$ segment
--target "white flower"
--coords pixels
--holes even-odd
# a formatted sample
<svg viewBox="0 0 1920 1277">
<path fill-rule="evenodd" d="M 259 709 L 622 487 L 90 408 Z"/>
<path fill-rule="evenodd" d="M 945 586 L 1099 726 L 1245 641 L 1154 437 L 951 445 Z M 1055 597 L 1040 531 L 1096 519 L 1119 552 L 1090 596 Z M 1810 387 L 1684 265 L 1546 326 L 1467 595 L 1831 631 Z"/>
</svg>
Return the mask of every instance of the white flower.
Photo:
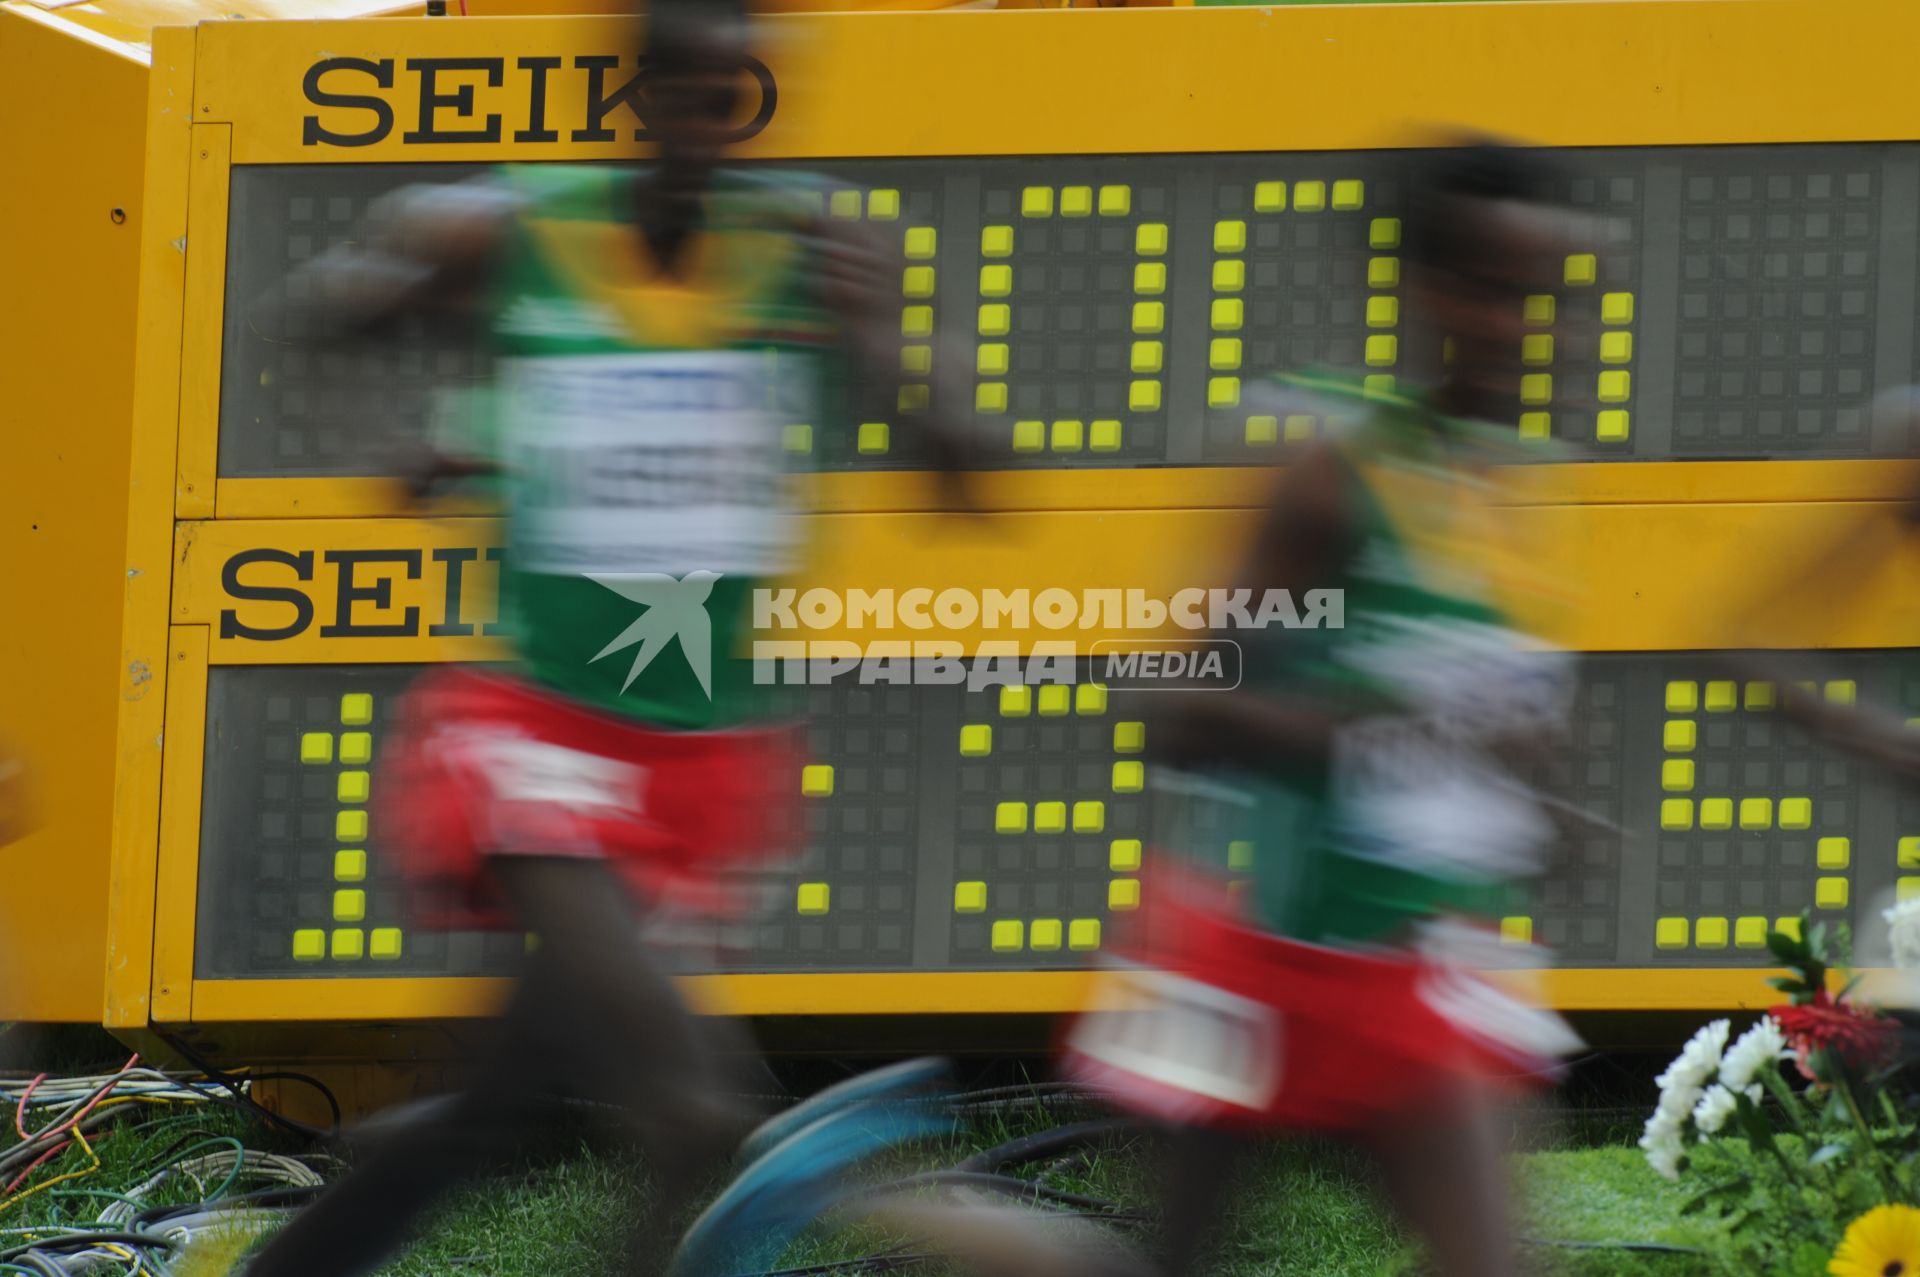
<svg viewBox="0 0 1920 1277">
<path fill-rule="evenodd" d="M 1679 1161 L 1683 1151 L 1677 1143 L 1670 1147 L 1648 1148 L 1646 1154 L 1649 1165 L 1661 1176 L 1670 1181 L 1679 1181 Z"/>
<path fill-rule="evenodd" d="M 1716 1085 L 1707 1090 L 1693 1111 L 1692 1117 L 1696 1129 L 1704 1136 L 1718 1133 L 1736 1110 L 1737 1102 L 1735 1094 L 1724 1086 Z"/>
<path fill-rule="evenodd" d="M 1680 1054 L 1656 1080 L 1662 1089 L 1698 1090 L 1714 1077 L 1719 1069 L 1730 1031 L 1730 1022 L 1724 1018 L 1710 1023 L 1694 1034 Z"/>
<path fill-rule="evenodd" d="M 1787 1053 L 1786 1042 L 1772 1016 L 1764 1016 L 1739 1038 L 1725 1054 L 1719 1073 L 1719 1083 L 1731 1092 L 1758 1091 L 1759 1087 L 1752 1085 L 1765 1069 L 1776 1065 Z"/>
<path fill-rule="evenodd" d="M 1724 1019 L 1711 1022 L 1696 1033 L 1658 1079 L 1660 1099 L 1645 1127 L 1640 1145 L 1653 1169 L 1667 1179 L 1678 1179 L 1679 1160 L 1684 1154 L 1684 1126 L 1703 1104 L 1705 1088 L 1719 1072 L 1730 1029 L 1730 1022 Z M 1724 1122 L 1725 1113 L 1717 1115 L 1719 1124 Z M 1725 1103 L 1733 1103 L 1731 1094 Z"/>
<path fill-rule="evenodd" d="M 1900 903 L 1883 911 L 1883 918 L 1887 924 L 1892 959 L 1896 968 L 1904 970 L 1920 969 L 1920 898 Z"/>
</svg>

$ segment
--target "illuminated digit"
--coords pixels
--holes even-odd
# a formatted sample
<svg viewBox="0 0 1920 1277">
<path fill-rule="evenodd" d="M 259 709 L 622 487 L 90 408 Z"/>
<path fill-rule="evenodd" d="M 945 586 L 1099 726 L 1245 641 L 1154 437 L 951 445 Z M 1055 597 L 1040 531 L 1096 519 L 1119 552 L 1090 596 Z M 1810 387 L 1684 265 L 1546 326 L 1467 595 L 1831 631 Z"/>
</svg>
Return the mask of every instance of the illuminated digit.
<svg viewBox="0 0 1920 1277">
<path fill-rule="evenodd" d="M 303 766 L 334 769 L 335 841 L 339 844 L 332 857 L 332 876 L 335 886 L 330 895 L 330 927 L 297 928 L 292 937 L 292 956 L 299 961 L 317 961 L 324 957 L 350 962 L 371 954 L 376 959 L 397 959 L 402 953 L 402 934 L 400 928 L 373 928 L 371 949 L 365 924 L 368 915 L 366 842 L 369 834 L 368 806 L 371 796 L 373 697 L 368 693 L 346 693 L 339 699 L 338 730 L 302 732 L 298 756 Z"/>
<path fill-rule="evenodd" d="M 1602 293 L 1598 305 L 1602 329 L 1597 350 L 1599 368 L 1594 385 L 1599 407 L 1594 426 L 1595 442 L 1622 445 L 1630 439 L 1635 295 L 1624 290 Z M 1555 295 L 1537 294 L 1524 299 L 1524 317 L 1528 326 L 1547 330 L 1522 337 L 1522 412 L 1518 429 L 1523 438 L 1551 437 L 1555 378 L 1553 367 L 1557 353 L 1554 327 L 1559 309 Z M 1562 280 L 1568 291 L 1597 288 L 1601 274 L 1598 256 L 1593 253 L 1568 254 L 1562 265 Z"/>
</svg>

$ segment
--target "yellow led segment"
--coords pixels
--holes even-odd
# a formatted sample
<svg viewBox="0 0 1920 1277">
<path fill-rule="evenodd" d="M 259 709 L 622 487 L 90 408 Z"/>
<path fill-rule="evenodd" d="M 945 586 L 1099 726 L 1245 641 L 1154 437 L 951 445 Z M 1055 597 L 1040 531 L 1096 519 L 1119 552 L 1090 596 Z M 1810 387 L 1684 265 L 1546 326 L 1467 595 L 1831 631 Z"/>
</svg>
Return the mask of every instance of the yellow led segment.
<svg viewBox="0 0 1920 1277">
<path fill-rule="evenodd" d="M 1138 412 L 1157 411 L 1161 402 L 1161 389 L 1159 381 L 1147 380 L 1137 380 L 1130 383 L 1129 390 L 1129 409 Z"/>
<path fill-rule="evenodd" d="M 833 192 L 829 198 L 829 211 L 833 217 L 847 219 L 858 219 L 861 214 L 861 194 L 857 191 L 843 190 Z"/>
<path fill-rule="evenodd" d="M 1550 403 L 1552 397 L 1553 378 L 1551 374 L 1535 373 L 1523 375 L 1521 379 L 1521 399 L 1524 404 L 1535 405 Z"/>
<path fill-rule="evenodd" d="M 1143 301 L 1134 303 L 1132 310 L 1131 326 L 1134 333 L 1139 334 L 1160 333 L 1164 327 L 1164 304 L 1159 302 Z"/>
<path fill-rule="evenodd" d="M 1519 426 L 1519 435 L 1524 438 L 1551 438 L 1551 415 L 1545 411 L 1525 411 L 1520 415 Z"/>
<path fill-rule="evenodd" d="M 1046 423 L 1035 420 L 1024 420 L 1014 422 L 1012 447 L 1017 452 L 1036 452 L 1044 449 L 1046 435 Z"/>
<path fill-rule="evenodd" d="M 1796 940 L 1802 938 L 1801 920 L 1798 916 L 1776 918 L 1773 930 L 1787 935 Z"/>
<path fill-rule="evenodd" d="M 1084 428 L 1082 422 L 1075 420 L 1055 421 L 1052 426 L 1052 449 L 1058 452 L 1076 452 L 1082 449 L 1084 440 Z"/>
<path fill-rule="evenodd" d="M 1851 680 L 1836 680 L 1825 683 L 1824 694 L 1826 699 L 1835 703 L 1854 704 L 1856 697 L 1856 683 Z"/>
<path fill-rule="evenodd" d="M 904 269 L 902 291 L 909 298 L 924 298 L 931 297 L 935 290 L 935 272 L 932 266 L 909 266 Z"/>
<path fill-rule="evenodd" d="M 1057 951 L 1062 945 L 1063 929 L 1061 921 L 1057 919 L 1035 919 L 1031 925 L 1029 942 L 1031 948 L 1037 951 Z"/>
<path fill-rule="evenodd" d="M 1136 228 L 1135 249 L 1137 254 L 1145 256 L 1159 256 L 1166 252 L 1169 240 L 1167 224 L 1161 223 L 1144 223 Z"/>
<path fill-rule="evenodd" d="M 1068 948 L 1077 951 L 1091 951 L 1099 948 L 1101 935 L 1101 924 L 1099 919 L 1075 919 L 1068 926 Z"/>
<path fill-rule="evenodd" d="M 1519 945 L 1532 943 L 1532 918 L 1523 916 L 1502 917 L 1500 924 L 1500 938 L 1502 943 Z"/>
<path fill-rule="evenodd" d="M 1770 829 L 1773 823 L 1773 806 L 1770 799 L 1757 797 L 1750 797 L 1741 799 L 1739 808 L 1740 828 L 1751 831 Z"/>
<path fill-rule="evenodd" d="M 1662 765 L 1662 788 L 1670 792 L 1688 792 L 1692 790 L 1694 782 L 1694 765 L 1691 759 L 1666 759 Z"/>
<path fill-rule="evenodd" d="M 1771 682 L 1755 681 L 1746 683 L 1744 690 L 1744 707 L 1750 711 L 1762 711 L 1774 709 L 1775 704 L 1775 689 Z"/>
<path fill-rule="evenodd" d="M 344 803 L 363 803 L 367 801 L 370 791 L 370 780 L 369 773 L 363 770 L 353 770 L 340 772 L 337 778 L 336 793 L 337 801 Z"/>
<path fill-rule="evenodd" d="M 1246 224 L 1242 219 L 1216 221 L 1213 236 L 1213 248 L 1216 253 L 1239 253 L 1244 251 L 1247 243 Z"/>
<path fill-rule="evenodd" d="M 908 229 L 906 233 L 904 253 L 907 258 L 913 260 L 926 260 L 935 257 L 937 249 L 937 231 L 934 227 L 917 226 Z"/>
<path fill-rule="evenodd" d="M 1568 285 L 1591 285 L 1597 280 L 1597 260 L 1594 254 L 1577 254 L 1566 257 L 1563 278 Z"/>
<path fill-rule="evenodd" d="M 1008 401 L 1007 388 L 1003 383 L 983 383 L 976 388 L 975 406 L 977 411 L 983 413 L 997 413 L 1006 411 Z"/>
<path fill-rule="evenodd" d="M 1729 921 L 1723 917 L 1705 917 L 1697 920 L 1694 927 L 1694 941 L 1697 947 L 1708 949 L 1727 948 L 1729 937 Z"/>
<path fill-rule="evenodd" d="M 1602 333 L 1599 344 L 1600 358 L 1603 363 L 1615 364 L 1629 362 L 1632 356 L 1632 333 L 1623 331 Z"/>
<path fill-rule="evenodd" d="M 370 934 L 369 955 L 376 960 L 395 960 L 402 956 L 402 930 L 396 927 L 374 928 Z"/>
<path fill-rule="evenodd" d="M 1601 306 L 1601 316 L 1603 323 L 1610 325 L 1624 325 L 1632 322 L 1634 313 L 1634 295 L 1626 292 L 1610 292 L 1603 295 Z"/>
<path fill-rule="evenodd" d="M 1253 842 L 1244 840 L 1229 841 L 1227 852 L 1227 861 L 1229 869 L 1239 871 L 1250 869 L 1253 864 L 1255 846 Z"/>
<path fill-rule="evenodd" d="M 1064 716 L 1069 712 L 1071 701 L 1070 689 L 1066 685 L 1056 684 L 1049 684 L 1038 687 L 1038 711 L 1040 715 L 1048 717 Z"/>
<path fill-rule="evenodd" d="M 1138 879 L 1128 878 L 1110 879 L 1108 894 L 1108 908 L 1114 911 L 1129 911 L 1137 908 L 1140 900 L 1140 883 Z"/>
<path fill-rule="evenodd" d="M 1906 836 L 1899 839 L 1897 845 L 1897 863 L 1900 868 L 1920 868 L 1920 836 Z"/>
<path fill-rule="evenodd" d="M 1147 295 L 1157 295 L 1165 291 L 1166 281 L 1166 265 L 1160 262 L 1140 262 L 1135 265 L 1133 283 L 1134 292 Z"/>
<path fill-rule="evenodd" d="M 1733 799 L 1722 797 L 1701 800 L 1701 827 L 1710 830 L 1727 830 L 1732 828 L 1734 813 Z"/>
<path fill-rule="evenodd" d="M 1398 286 L 1400 275 L 1398 258 L 1393 257 L 1374 257 L 1369 259 L 1368 270 L 1368 283 L 1371 288 L 1389 288 Z"/>
<path fill-rule="evenodd" d="M 1144 764 L 1137 761 L 1118 761 L 1112 765 L 1112 790 L 1117 793 L 1138 793 L 1144 788 Z"/>
<path fill-rule="evenodd" d="M 1843 909 L 1847 907 L 1849 895 L 1848 880 L 1841 877 L 1822 877 L 1816 879 L 1815 902 L 1817 907 L 1823 909 Z"/>
<path fill-rule="evenodd" d="M 1219 371 L 1229 371 L 1238 369 L 1241 365 L 1242 353 L 1242 342 L 1237 338 L 1213 338 L 1209 346 L 1209 368 Z"/>
<path fill-rule="evenodd" d="M 999 712 L 1004 717 L 1025 717 L 1031 712 L 1032 698 L 1031 688 L 1023 685 L 1007 685 L 1002 687 L 999 693 Z"/>
<path fill-rule="evenodd" d="M 783 448 L 789 453 L 806 453 L 812 450 L 812 426 L 805 424 L 791 424 L 782 428 Z"/>
<path fill-rule="evenodd" d="M 367 839 L 369 824 L 367 812 L 363 810 L 340 811 L 336 815 L 336 840 L 340 842 L 353 843 L 364 843 Z"/>
<path fill-rule="evenodd" d="M 1688 919 L 1676 917 L 1657 918 L 1656 925 L 1656 946 L 1662 950 L 1683 949 L 1688 945 L 1689 925 Z"/>
<path fill-rule="evenodd" d="M 1262 181 L 1255 184 L 1254 199 L 1254 208 L 1260 212 L 1274 212 L 1283 211 L 1286 206 L 1286 184 L 1281 181 Z"/>
<path fill-rule="evenodd" d="M 1215 331 L 1237 331 L 1243 326 L 1244 310 L 1242 299 L 1236 298 L 1219 298 L 1212 301 L 1210 318 L 1211 326 Z"/>
<path fill-rule="evenodd" d="M 339 760 L 345 764 L 364 765 L 372 760 L 372 738 L 369 732 L 342 732 L 339 737 Z"/>
<path fill-rule="evenodd" d="M 797 890 L 796 906 L 797 912 L 803 915 L 823 915 L 829 911 L 830 893 L 830 885 L 823 882 L 800 883 Z"/>
<path fill-rule="evenodd" d="M 361 726 L 370 724 L 372 720 L 373 698 L 370 693 L 348 693 L 341 696 L 340 709 L 340 722 L 345 725 L 354 726 Z"/>
<path fill-rule="evenodd" d="M 1556 310 L 1556 299 L 1551 295 L 1529 295 L 1523 301 L 1523 318 L 1528 325 L 1544 326 L 1553 324 Z"/>
<path fill-rule="evenodd" d="M 1630 396 L 1631 374 L 1621 369 L 1601 372 L 1598 377 L 1597 396 L 1602 403 L 1614 403 L 1625 402 Z"/>
<path fill-rule="evenodd" d="M 978 328 L 981 335 L 994 336 L 1004 336 L 1010 331 L 1010 307 L 1005 303 L 981 304 L 978 313 Z"/>
<path fill-rule="evenodd" d="M 1393 249 L 1399 247 L 1401 240 L 1401 224 L 1399 218 L 1373 218 L 1369 225 L 1369 247 L 1376 250 Z"/>
<path fill-rule="evenodd" d="M 1122 422 L 1111 419 L 1104 419 L 1091 422 L 1089 445 L 1094 452 L 1110 452 L 1119 450 L 1122 442 Z"/>
<path fill-rule="evenodd" d="M 916 305 L 902 308 L 901 332 L 903 336 L 915 338 L 929 337 L 933 330 L 933 308 L 925 305 Z"/>
<path fill-rule="evenodd" d="M 1734 943 L 1737 948 L 1764 948 L 1768 928 L 1766 918 L 1758 916 L 1745 916 L 1737 919 L 1734 928 Z"/>
<path fill-rule="evenodd" d="M 335 851 L 333 874 L 336 881 L 347 882 L 358 882 L 365 880 L 367 867 L 367 856 L 364 849 L 340 849 Z"/>
<path fill-rule="evenodd" d="M 1779 827 L 1785 830 L 1805 830 L 1811 827 L 1812 804 L 1810 799 L 1805 797 L 1792 797 L 1780 799 L 1778 810 Z"/>
<path fill-rule="evenodd" d="M 1897 902 L 1904 903 L 1913 899 L 1920 898 L 1920 877 L 1899 877 L 1896 881 Z"/>
<path fill-rule="evenodd" d="M 1093 195 L 1092 188 L 1088 186 L 1068 186 L 1061 191 L 1061 214 L 1067 217 L 1083 217 L 1091 214 L 1093 207 Z"/>
<path fill-rule="evenodd" d="M 1372 367 L 1392 366 L 1397 357 L 1397 338 L 1391 334 L 1377 334 L 1367 337 L 1365 344 L 1365 362 Z"/>
<path fill-rule="evenodd" d="M 1705 684 L 1705 709 L 1711 713 L 1730 712 L 1738 707 L 1737 684 L 1728 680 L 1713 680 Z"/>
<path fill-rule="evenodd" d="M 1250 445 L 1266 445 L 1275 443 L 1278 438 L 1279 421 L 1277 417 L 1269 415 L 1253 415 L 1245 421 L 1244 432 L 1245 442 Z"/>
<path fill-rule="evenodd" d="M 1136 373 L 1159 373 L 1163 365 L 1163 344 L 1156 340 L 1138 340 L 1131 343 L 1130 358 L 1130 369 Z"/>
<path fill-rule="evenodd" d="M 1552 363 L 1554 344 L 1551 334 L 1530 334 L 1522 337 L 1522 362 L 1531 365 L 1545 365 Z"/>
<path fill-rule="evenodd" d="M 1837 870 L 1848 868 L 1850 861 L 1850 840 L 1845 837 L 1823 837 L 1817 840 L 1816 863 L 1820 869 Z"/>
<path fill-rule="evenodd" d="M 1005 264 L 990 264 L 981 267 L 979 285 L 981 295 L 988 297 L 1005 297 L 1011 293 L 1012 272 L 1011 267 Z"/>
<path fill-rule="evenodd" d="M 364 920 L 365 914 L 366 894 L 364 890 L 357 888 L 344 888 L 333 891 L 333 920 L 341 922 L 356 922 Z"/>
<path fill-rule="evenodd" d="M 329 953 L 332 958 L 338 960 L 356 960 L 362 958 L 364 951 L 364 933 L 359 928 L 336 928 L 331 932 Z"/>
<path fill-rule="evenodd" d="M 1369 297 L 1366 308 L 1366 323 L 1371 327 L 1392 327 L 1397 323 L 1398 311 L 1398 299 L 1389 295 Z"/>
<path fill-rule="evenodd" d="M 1138 721 L 1115 722 L 1113 736 L 1113 747 L 1116 752 L 1128 753 L 1139 752 L 1144 749 L 1145 735 L 1145 723 Z M 1916 854 L 1920 856 L 1920 839 L 1915 839 Z"/>
<path fill-rule="evenodd" d="M 1629 413 L 1625 410 L 1611 409 L 1599 411 L 1596 420 L 1596 438 L 1604 442 L 1615 442 L 1627 440 L 1630 432 Z"/>
<path fill-rule="evenodd" d="M 1115 872 L 1136 872 L 1142 865 L 1142 842 L 1138 839 L 1115 839 L 1110 844 L 1110 854 L 1109 859 L 1110 869 Z"/>
<path fill-rule="evenodd" d="M 300 929 L 293 932 L 292 947 L 292 957 L 297 961 L 317 961 L 325 956 L 326 936 L 322 929 Z"/>
<path fill-rule="evenodd" d="M 1679 798 L 1668 798 L 1661 802 L 1660 821 L 1662 829 L 1673 831 L 1684 831 L 1692 828 L 1694 803 L 1691 799 Z"/>
<path fill-rule="evenodd" d="M 1288 442 L 1297 442 L 1313 437 L 1316 420 L 1312 415 L 1293 414 L 1286 417 L 1283 424 L 1283 437 Z"/>
<path fill-rule="evenodd" d="M 1026 832 L 1028 822 L 1028 811 L 1026 802 L 1006 801 L 996 804 L 995 821 L 996 832 L 1002 834 L 1017 834 Z"/>
<path fill-rule="evenodd" d="M 1363 396 L 1370 399 L 1391 399 L 1396 393 L 1396 380 L 1392 374 L 1370 374 L 1362 378 Z"/>
<path fill-rule="evenodd" d="M 1364 200 L 1364 183 L 1359 180 L 1336 180 L 1332 186 L 1332 206 L 1335 210 L 1348 211 L 1361 208 Z"/>
<path fill-rule="evenodd" d="M 1040 218 L 1049 216 L 1053 209 L 1053 190 L 1049 187 L 1027 187 L 1022 191 L 1021 210 L 1022 216 Z"/>
<path fill-rule="evenodd" d="M 333 752 L 333 735 L 328 732 L 308 732 L 302 734 L 300 744 L 300 759 L 303 764 L 325 764 L 332 762 Z"/>
<path fill-rule="evenodd" d="M 1093 716 L 1104 714 L 1107 708 L 1107 689 L 1105 685 L 1097 683 L 1081 683 L 1074 687 L 1074 710 L 1076 714 Z"/>
<path fill-rule="evenodd" d="M 1010 366 L 1009 345 L 1002 343 L 988 343 L 978 347 L 976 354 L 976 367 L 979 374 L 987 376 L 1005 376 Z"/>
<path fill-rule="evenodd" d="M 1023 924 L 1017 920 L 998 920 L 991 925 L 991 947 L 996 952 L 1018 952 L 1023 946 Z"/>
<path fill-rule="evenodd" d="M 956 912 L 965 913 L 976 913 L 984 911 L 987 903 L 987 887 L 984 881 L 967 881 L 955 883 L 954 907 Z"/>
<path fill-rule="evenodd" d="M 1296 212 L 1320 212 L 1326 205 L 1326 187 L 1324 182 L 1316 180 L 1297 182 L 1294 187 L 1293 205 Z"/>
<path fill-rule="evenodd" d="M 1695 723 L 1690 720 L 1671 720 L 1665 723 L 1663 734 L 1663 747 L 1670 752 L 1690 752 L 1697 746 L 1697 728 Z"/>
<path fill-rule="evenodd" d="M 1098 833 L 1104 831 L 1105 802 L 1098 800 L 1083 800 L 1074 802 L 1071 811 L 1071 820 L 1072 828 L 1075 833 Z"/>
<path fill-rule="evenodd" d="M 1671 681 L 1666 684 L 1664 708 L 1670 713 L 1690 713 L 1696 710 L 1698 703 L 1698 684 L 1691 681 Z"/>
<path fill-rule="evenodd" d="M 1244 263 L 1237 259 L 1215 261 L 1212 270 L 1212 287 L 1215 292 L 1237 292 L 1242 290 L 1245 276 Z"/>
<path fill-rule="evenodd" d="M 982 231 L 981 250 L 983 257 L 1004 257 L 1011 254 L 1014 242 L 1014 232 L 1012 227 L 1007 225 L 985 226 Z"/>
<path fill-rule="evenodd" d="M 1099 188 L 1098 207 L 1101 216 L 1126 216 L 1130 211 L 1130 187 L 1126 185 L 1106 185 Z"/>
<path fill-rule="evenodd" d="M 971 724 L 960 727 L 959 752 L 966 757 L 982 757 L 990 754 L 992 747 L 992 729 L 990 724 Z"/>
<path fill-rule="evenodd" d="M 832 795 L 834 786 L 834 767 L 829 764 L 812 764 L 803 767 L 801 788 L 803 795 L 811 797 L 823 797 Z"/>
<path fill-rule="evenodd" d="M 1240 392 L 1240 379 L 1235 377 L 1216 377 L 1208 379 L 1207 402 L 1209 407 L 1218 408 L 1233 406 L 1239 402 Z"/>
</svg>

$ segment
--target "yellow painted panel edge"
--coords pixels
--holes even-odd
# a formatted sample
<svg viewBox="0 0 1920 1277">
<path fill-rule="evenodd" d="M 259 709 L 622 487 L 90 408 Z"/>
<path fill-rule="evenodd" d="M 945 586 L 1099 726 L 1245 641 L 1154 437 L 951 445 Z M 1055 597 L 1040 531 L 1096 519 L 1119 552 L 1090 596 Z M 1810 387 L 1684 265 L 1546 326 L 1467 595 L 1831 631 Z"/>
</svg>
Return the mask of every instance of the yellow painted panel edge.
<svg viewBox="0 0 1920 1277">
<path fill-rule="evenodd" d="M 209 632 L 205 626 L 185 626 L 172 629 L 171 662 L 167 686 L 166 735 L 175 747 L 167 751 L 162 778 L 159 848 L 155 876 L 155 917 L 151 1021 L 166 1023 L 190 1022 L 197 910 L 201 801 L 206 732 Z"/>
<path fill-rule="evenodd" d="M 197 124 L 191 129 L 185 275 L 183 285 L 185 313 L 196 318 L 182 332 L 180 379 L 178 475 L 175 508 L 178 518 L 208 518 L 214 513 L 223 332 L 214 317 L 224 314 L 232 127 L 224 124 Z"/>
<path fill-rule="evenodd" d="M 184 256 L 175 245 L 186 235 L 193 32 L 169 28 L 155 33 L 148 107 L 148 141 L 144 193 L 134 410 L 129 477 L 125 597 L 120 658 L 115 684 L 120 707 L 116 746 L 103 1024 L 109 1027 L 136 1027 L 148 1022 L 156 851 L 158 828 L 170 596 Z"/>
</svg>

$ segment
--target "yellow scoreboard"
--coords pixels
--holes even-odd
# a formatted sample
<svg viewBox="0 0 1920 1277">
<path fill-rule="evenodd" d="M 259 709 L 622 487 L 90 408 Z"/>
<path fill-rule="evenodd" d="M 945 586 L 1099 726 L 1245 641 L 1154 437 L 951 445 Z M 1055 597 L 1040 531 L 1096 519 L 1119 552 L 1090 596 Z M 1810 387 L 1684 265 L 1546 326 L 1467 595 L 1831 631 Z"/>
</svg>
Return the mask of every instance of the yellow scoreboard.
<svg viewBox="0 0 1920 1277">
<path fill-rule="evenodd" d="M 1348 365 L 1389 386 L 1399 372 L 1401 155 L 1433 121 L 1565 148 L 1564 199 L 1593 216 L 1556 289 L 1527 301 L 1525 433 L 1562 440 L 1573 460 L 1530 470 L 1510 514 L 1516 549 L 1589 596 L 1553 635 L 1585 656 L 1574 739 L 1539 763 L 1539 782 L 1601 818 L 1505 924 L 1560 953 L 1547 987 L 1566 1008 L 1720 1007 L 1761 1000 L 1764 926 L 1808 906 L 1840 919 L 1920 880 L 1920 801 L 1777 721 L 1765 685 L 1728 683 L 1708 658 L 1730 605 L 1914 482 L 1881 459 L 1909 446 L 1867 410 L 1877 392 L 1914 381 L 1920 352 L 1920 104 L 1907 89 L 1920 12 L 1903 3 L 1656 2 L 807 15 L 774 19 L 739 122 L 744 158 L 824 175 L 823 210 L 880 227 L 902 250 L 900 399 L 876 420 L 792 422 L 787 446 L 813 473 L 816 585 L 1162 591 L 1246 531 L 1269 465 L 1320 425 L 1243 406 L 1242 378 L 1298 364 Z M 297 264 L 347 237 L 373 198 L 406 182 L 458 179 L 500 160 L 560 162 L 628 156 L 647 142 L 626 27 L 604 17 L 206 22 L 153 41 L 122 653 L 105 1016 L 113 1026 L 422 1021 L 471 1014 L 494 990 L 520 939 L 414 930 L 367 810 L 382 732 L 409 677 L 433 662 L 487 658 L 493 610 L 492 523 L 479 508 L 413 519 L 373 476 L 377 422 L 425 421 L 432 387 L 486 373 L 464 351 L 423 340 L 365 360 L 284 343 L 256 321 Z M 1160 830 L 1140 764 L 1140 703 L 1092 689 L 834 685 L 814 688 L 804 796 L 807 854 L 739 964 L 694 980 L 708 1006 L 759 1014 L 1033 1012 L 1072 1008 Z M 1889 537 L 1842 579 L 1823 577 L 1766 616 L 1766 643 L 1829 652 L 1827 694 L 1919 706 L 1917 555 Z M 986 517 L 951 520 L 918 469 L 928 348 L 941 341 L 971 348 Z"/>
</svg>

